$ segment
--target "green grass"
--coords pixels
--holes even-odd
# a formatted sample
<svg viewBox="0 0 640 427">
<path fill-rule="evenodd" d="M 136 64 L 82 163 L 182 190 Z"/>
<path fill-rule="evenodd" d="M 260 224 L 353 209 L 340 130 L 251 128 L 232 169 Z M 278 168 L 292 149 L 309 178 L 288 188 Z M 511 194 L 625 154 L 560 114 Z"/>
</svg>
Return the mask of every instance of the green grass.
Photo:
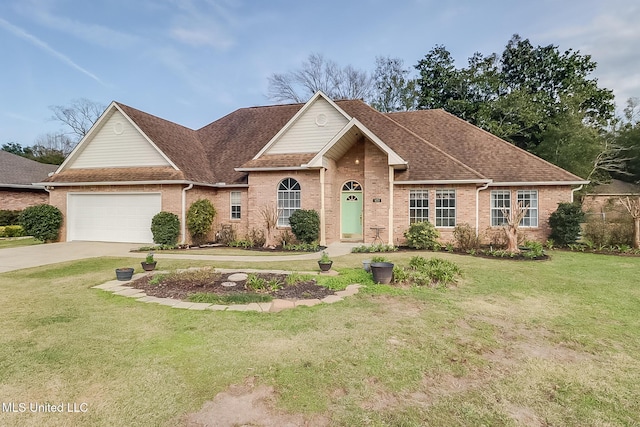
<svg viewBox="0 0 640 427">
<path fill-rule="evenodd" d="M 197 293 L 190 296 L 188 300 L 192 302 L 216 304 L 228 305 L 235 304 L 239 304 L 260 303 L 272 301 L 273 298 L 269 295 L 264 294 L 246 293 L 236 293 L 224 295 L 221 295 L 213 293 Z"/>
<path fill-rule="evenodd" d="M 156 251 L 157 254 L 177 254 L 200 255 L 229 256 L 258 256 L 262 257 L 275 256 L 282 256 L 306 254 L 310 252 L 290 251 L 279 251 L 259 250 L 255 250 L 226 247 L 215 247 L 213 248 L 194 248 L 186 250 L 168 250 Z"/>
<path fill-rule="evenodd" d="M 337 290 L 356 280 L 367 285 L 358 294 L 338 303 L 287 310 L 277 313 L 192 311 L 141 303 L 90 287 L 114 278 L 113 268 L 128 264 L 140 271 L 138 259 L 92 259 L 0 274 L 0 402 L 87 402 L 88 412 L 77 414 L 31 413 L 0 413 L 0 425 L 17 426 L 179 425 L 182 414 L 196 411 L 220 392 L 249 378 L 275 388 L 276 411 L 325 416 L 332 425 L 418 425 L 591 425 L 628 426 L 640 424 L 640 288 L 638 278 L 640 259 L 551 251 L 551 261 L 535 262 L 484 259 L 441 253 L 419 253 L 454 261 L 463 272 L 457 286 L 441 289 L 373 285 L 359 267 L 368 254 L 351 254 L 334 259 L 334 265 L 343 275 L 318 279 Z M 249 267 L 303 271 L 317 271 L 316 260 L 260 263 Z M 204 261 L 162 260 L 162 269 L 212 265 Z M 414 253 L 385 253 L 392 262 L 406 266 Z M 244 264 L 215 262 L 215 267 L 248 267 Z"/>
<path fill-rule="evenodd" d="M 43 244 L 43 242 L 36 239 L 32 237 L 23 237 L 19 238 L 0 238 L 0 249 L 7 248 Z"/>
</svg>

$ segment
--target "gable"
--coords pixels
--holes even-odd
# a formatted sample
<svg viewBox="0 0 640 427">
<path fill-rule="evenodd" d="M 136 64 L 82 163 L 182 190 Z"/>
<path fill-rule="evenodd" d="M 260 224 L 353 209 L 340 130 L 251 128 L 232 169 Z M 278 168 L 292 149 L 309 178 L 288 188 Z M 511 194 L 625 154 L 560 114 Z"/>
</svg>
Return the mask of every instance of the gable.
<svg viewBox="0 0 640 427">
<path fill-rule="evenodd" d="M 349 121 L 346 117 L 323 97 L 319 96 L 315 100 L 299 117 L 297 117 L 284 133 L 276 137 L 277 139 L 267 150 L 264 154 L 314 153 L 320 151 Z"/>
<path fill-rule="evenodd" d="M 132 123 L 129 119 L 116 109 L 112 108 L 101 122 L 99 128 L 93 133 L 89 135 L 87 140 L 83 141 L 78 153 L 75 154 L 71 162 L 67 167 L 71 169 L 96 168 L 142 167 L 161 166 L 172 166 L 162 155 Z"/>
</svg>

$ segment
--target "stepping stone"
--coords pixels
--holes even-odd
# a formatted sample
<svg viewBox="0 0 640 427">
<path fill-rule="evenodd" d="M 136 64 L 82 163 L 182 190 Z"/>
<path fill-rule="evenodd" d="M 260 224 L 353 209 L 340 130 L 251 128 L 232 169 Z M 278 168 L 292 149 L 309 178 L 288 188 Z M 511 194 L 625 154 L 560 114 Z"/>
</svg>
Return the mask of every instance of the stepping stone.
<svg viewBox="0 0 640 427">
<path fill-rule="evenodd" d="M 246 273 L 237 273 L 230 275 L 228 278 L 229 281 L 231 281 L 235 282 L 247 280 L 248 276 Z"/>
<path fill-rule="evenodd" d="M 221 286 L 226 287 L 233 287 L 237 286 L 237 283 L 233 282 L 225 282 L 221 283 Z"/>
</svg>

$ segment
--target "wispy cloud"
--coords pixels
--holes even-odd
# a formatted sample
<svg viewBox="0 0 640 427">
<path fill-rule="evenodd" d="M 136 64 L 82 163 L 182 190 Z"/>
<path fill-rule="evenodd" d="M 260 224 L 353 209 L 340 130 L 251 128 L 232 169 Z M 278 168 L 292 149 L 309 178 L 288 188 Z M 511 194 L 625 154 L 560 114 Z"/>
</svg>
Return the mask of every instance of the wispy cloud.
<svg viewBox="0 0 640 427">
<path fill-rule="evenodd" d="M 46 43 L 35 36 L 1 18 L 0 19 L 0 27 L 13 34 L 23 39 L 46 52 L 66 64 L 99 83 L 105 86 L 105 83 L 96 75 L 79 65 L 66 55 L 53 48 Z"/>
<path fill-rule="evenodd" d="M 222 5 L 220 1 L 206 1 L 202 3 L 189 0 L 173 0 L 172 2 L 180 12 L 175 15 L 173 27 L 169 30 L 172 37 L 181 42 L 195 47 L 204 46 L 209 46 L 222 51 L 229 49 L 236 43 L 232 34 L 233 28 L 237 26 L 237 22 L 227 6 Z"/>
</svg>

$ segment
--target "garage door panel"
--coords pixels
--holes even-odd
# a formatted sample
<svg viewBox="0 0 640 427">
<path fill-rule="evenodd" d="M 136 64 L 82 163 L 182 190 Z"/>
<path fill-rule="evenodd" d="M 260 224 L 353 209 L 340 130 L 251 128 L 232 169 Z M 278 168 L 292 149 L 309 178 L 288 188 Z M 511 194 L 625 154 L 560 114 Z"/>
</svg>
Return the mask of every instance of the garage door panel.
<svg viewBox="0 0 640 427">
<path fill-rule="evenodd" d="M 68 196 L 68 240 L 108 241 L 115 242 L 152 243 L 153 239 L 150 229 L 151 220 L 161 209 L 161 195 L 157 193 L 108 193 L 75 194 L 71 193 Z"/>
</svg>

